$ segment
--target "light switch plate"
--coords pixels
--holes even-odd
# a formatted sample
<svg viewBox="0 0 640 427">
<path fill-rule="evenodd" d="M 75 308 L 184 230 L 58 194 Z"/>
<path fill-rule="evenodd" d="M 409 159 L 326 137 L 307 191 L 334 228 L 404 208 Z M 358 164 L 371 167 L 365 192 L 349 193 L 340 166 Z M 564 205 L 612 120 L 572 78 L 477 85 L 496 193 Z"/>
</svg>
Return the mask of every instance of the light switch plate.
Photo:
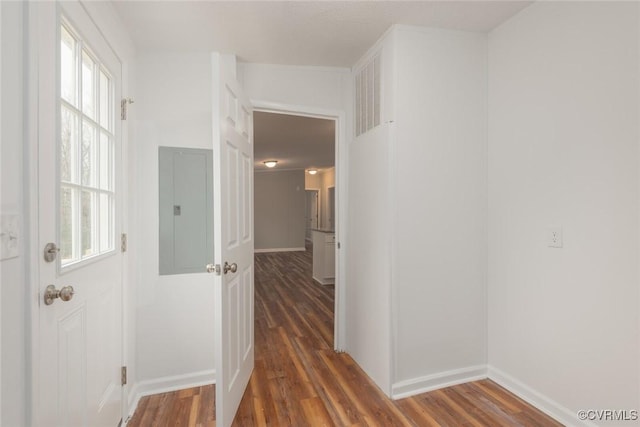
<svg viewBox="0 0 640 427">
<path fill-rule="evenodd" d="M 18 257 L 20 249 L 20 233 L 19 216 L 16 214 L 0 214 L 0 261 L 12 258 Z"/>
<path fill-rule="evenodd" d="M 562 227 L 560 226 L 552 226 L 547 228 L 547 246 L 555 248 L 562 248 L 563 244 Z"/>
</svg>

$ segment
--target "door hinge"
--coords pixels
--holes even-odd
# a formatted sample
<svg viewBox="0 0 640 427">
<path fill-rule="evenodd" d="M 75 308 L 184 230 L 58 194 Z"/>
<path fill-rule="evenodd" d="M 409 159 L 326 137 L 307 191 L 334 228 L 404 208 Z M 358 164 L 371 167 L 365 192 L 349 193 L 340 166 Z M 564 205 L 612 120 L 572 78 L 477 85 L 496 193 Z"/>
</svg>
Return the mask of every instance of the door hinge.
<svg viewBox="0 0 640 427">
<path fill-rule="evenodd" d="M 134 100 L 131 98 L 123 98 L 121 101 L 121 120 L 127 120 L 128 106 L 129 105 L 134 103 Z"/>
<path fill-rule="evenodd" d="M 337 242 L 337 248 L 340 249 L 341 247 L 341 246 L 340 242 Z"/>
<path fill-rule="evenodd" d="M 126 366 L 122 366 L 121 369 L 121 385 L 123 385 L 123 386 L 127 384 L 127 368 Z"/>
<path fill-rule="evenodd" d="M 127 235 L 126 233 L 122 233 L 121 236 L 121 252 L 126 252 L 127 250 Z"/>
</svg>

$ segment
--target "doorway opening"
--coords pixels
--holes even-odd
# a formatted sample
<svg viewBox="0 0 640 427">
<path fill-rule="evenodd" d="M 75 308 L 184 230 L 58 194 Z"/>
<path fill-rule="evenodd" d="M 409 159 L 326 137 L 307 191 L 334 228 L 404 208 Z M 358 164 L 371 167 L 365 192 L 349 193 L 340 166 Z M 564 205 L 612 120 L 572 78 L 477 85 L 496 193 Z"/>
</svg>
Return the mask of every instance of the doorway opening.
<svg viewBox="0 0 640 427">
<path fill-rule="evenodd" d="M 254 104 L 254 202 L 255 252 L 307 252 L 309 264 L 309 275 L 315 286 L 335 288 L 335 302 L 332 312 L 334 322 L 333 347 L 338 350 L 339 315 L 337 309 L 339 305 L 340 267 L 337 233 L 340 227 L 339 220 L 338 161 L 339 115 L 316 114 L 294 109 L 264 108 Z M 269 167 L 264 163 L 271 160 L 276 161 L 275 167 Z"/>
</svg>

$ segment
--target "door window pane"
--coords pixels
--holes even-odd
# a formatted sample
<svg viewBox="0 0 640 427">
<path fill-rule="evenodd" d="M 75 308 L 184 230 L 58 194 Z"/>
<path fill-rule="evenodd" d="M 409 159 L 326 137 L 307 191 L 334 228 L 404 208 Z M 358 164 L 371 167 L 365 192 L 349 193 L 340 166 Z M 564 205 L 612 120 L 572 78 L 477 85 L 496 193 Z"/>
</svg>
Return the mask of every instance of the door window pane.
<svg viewBox="0 0 640 427">
<path fill-rule="evenodd" d="M 87 52 L 83 50 L 82 61 L 82 105 L 83 113 L 92 119 L 96 118 L 95 114 L 96 110 L 95 65 L 94 62 Z"/>
<path fill-rule="evenodd" d="M 65 107 L 61 107 L 61 136 L 60 159 L 60 174 L 62 182 L 72 182 L 77 181 L 76 174 L 76 166 L 77 160 L 76 156 L 77 150 L 77 136 L 78 130 L 77 119 L 77 115 Z"/>
<path fill-rule="evenodd" d="M 115 205 L 114 182 L 115 159 L 114 112 L 114 82 L 107 68 L 96 59 L 91 50 L 73 28 L 64 23 L 60 32 L 60 85 L 59 192 L 59 230 L 61 253 L 61 263 L 63 267 L 97 255 L 115 250 Z"/>
<path fill-rule="evenodd" d="M 63 25 L 61 29 L 60 59 L 61 69 L 61 97 L 72 105 L 77 107 L 77 60 L 76 56 L 77 45 L 76 41 Z"/>
<path fill-rule="evenodd" d="M 97 156 L 96 131 L 94 127 L 86 122 L 84 122 L 82 132 L 81 168 L 82 178 L 82 185 L 95 187 L 97 184 L 96 180 L 97 172 Z"/>
</svg>

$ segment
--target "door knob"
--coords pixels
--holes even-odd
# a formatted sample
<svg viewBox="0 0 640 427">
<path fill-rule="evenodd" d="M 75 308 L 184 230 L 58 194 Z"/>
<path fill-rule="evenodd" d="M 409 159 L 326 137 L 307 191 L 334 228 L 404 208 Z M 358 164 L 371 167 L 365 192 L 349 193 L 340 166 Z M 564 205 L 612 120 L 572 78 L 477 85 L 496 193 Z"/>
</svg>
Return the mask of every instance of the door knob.
<svg viewBox="0 0 640 427">
<path fill-rule="evenodd" d="M 75 292 L 73 286 L 66 286 L 57 291 L 54 285 L 50 285 L 45 289 L 44 299 L 45 305 L 52 305 L 55 299 L 59 298 L 63 301 L 68 301 L 72 299 Z"/>
<path fill-rule="evenodd" d="M 209 273 L 215 273 L 220 274 L 220 271 L 221 269 L 219 264 L 207 264 L 206 267 L 206 271 Z"/>
<path fill-rule="evenodd" d="M 228 272 L 235 273 L 237 270 L 237 264 L 235 263 L 230 264 L 227 262 L 225 262 L 223 269 L 224 274 L 227 274 Z"/>
</svg>

